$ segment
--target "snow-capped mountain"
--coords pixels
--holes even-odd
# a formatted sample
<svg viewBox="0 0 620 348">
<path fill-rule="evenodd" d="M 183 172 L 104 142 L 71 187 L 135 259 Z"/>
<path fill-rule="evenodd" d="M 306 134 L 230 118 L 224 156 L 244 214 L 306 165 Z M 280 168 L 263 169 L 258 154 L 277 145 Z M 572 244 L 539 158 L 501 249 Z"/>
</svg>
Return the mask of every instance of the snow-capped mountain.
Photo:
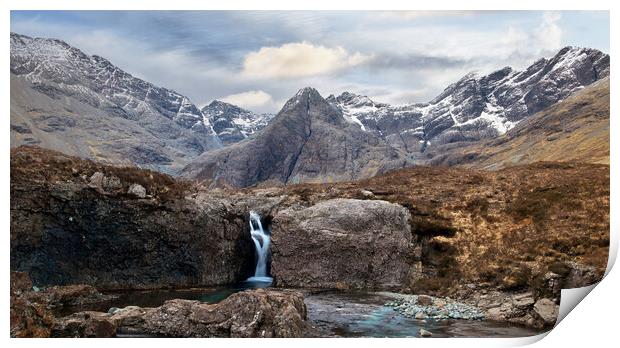
<svg viewBox="0 0 620 348">
<path fill-rule="evenodd" d="M 90 56 L 60 40 L 29 37 L 11 32 L 11 147 L 23 144 L 36 144 L 70 154 L 123 164 L 135 164 L 169 172 L 173 172 L 201 153 L 223 146 L 211 125 L 199 109 L 184 96 L 170 90 L 157 86 L 128 74 L 105 59 L 96 55 Z"/>
<path fill-rule="evenodd" d="M 359 124 L 362 129 L 380 135 L 394 146 L 410 152 L 424 152 L 427 146 L 463 141 L 474 141 L 503 134 L 523 119 L 567 97 L 576 91 L 596 81 L 609 75 L 609 56 L 595 49 L 565 47 L 550 59 L 540 59 L 523 71 L 517 71 L 507 67 L 484 76 L 474 73 L 468 74 L 455 83 L 449 86 L 439 95 L 428 103 L 421 103 L 399 106 L 377 103 L 366 97 L 346 92 L 337 97 L 331 96 L 326 99 L 339 108 L 350 122 Z"/>
<path fill-rule="evenodd" d="M 228 145 L 242 140 L 264 128 L 275 115 L 273 114 L 257 114 L 239 107 L 235 105 L 216 100 L 201 109 L 206 121 L 210 123 L 217 134 L 224 144 Z"/>
<path fill-rule="evenodd" d="M 247 187 L 266 181 L 274 183 L 327 182 L 367 178 L 386 171 L 412 165 L 407 154 L 392 147 L 384 140 L 371 133 L 360 130 L 359 126 L 350 124 L 339 109 L 324 99 L 315 88 L 305 87 L 288 100 L 280 111 L 262 131 L 244 141 L 201 155 L 180 172 L 181 176 L 192 179 L 197 179 L 214 186 L 222 185 L 226 186 Z"/>
</svg>

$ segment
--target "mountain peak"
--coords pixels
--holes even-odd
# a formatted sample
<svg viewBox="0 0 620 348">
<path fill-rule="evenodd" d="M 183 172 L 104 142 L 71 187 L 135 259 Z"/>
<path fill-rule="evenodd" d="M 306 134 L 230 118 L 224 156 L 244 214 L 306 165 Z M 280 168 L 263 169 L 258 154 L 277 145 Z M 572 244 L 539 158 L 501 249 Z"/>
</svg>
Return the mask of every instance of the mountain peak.
<svg viewBox="0 0 620 348">
<path fill-rule="evenodd" d="M 309 87 L 304 87 L 298 91 L 295 95 L 287 101 L 281 111 L 291 109 L 303 104 L 308 108 L 311 103 L 322 103 L 329 104 L 320 94 L 315 88 Z"/>
</svg>

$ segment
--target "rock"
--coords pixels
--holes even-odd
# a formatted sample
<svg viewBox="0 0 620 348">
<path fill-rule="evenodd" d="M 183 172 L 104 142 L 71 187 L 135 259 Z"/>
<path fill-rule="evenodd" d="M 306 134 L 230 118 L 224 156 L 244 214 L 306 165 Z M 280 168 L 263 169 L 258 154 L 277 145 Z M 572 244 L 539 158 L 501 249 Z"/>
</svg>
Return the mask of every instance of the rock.
<svg viewBox="0 0 620 348">
<path fill-rule="evenodd" d="M 49 337 L 54 323 L 53 313 L 42 304 L 34 303 L 26 299 L 16 296 L 11 296 L 10 307 L 10 337 Z"/>
<path fill-rule="evenodd" d="M 423 312 L 419 312 L 415 315 L 415 319 L 422 320 L 427 318 L 427 315 Z"/>
<path fill-rule="evenodd" d="M 417 298 L 417 304 L 423 306 L 429 306 L 433 304 L 433 299 L 431 296 L 423 295 L 419 295 Z"/>
<path fill-rule="evenodd" d="M 448 303 L 445 300 L 437 298 L 437 299 L 434 300 L 434 305 L 438 307 L 439 308 L 443 308 Z"/>
<path fill-rule="evenodd" d="M 122 184 L 120 179 L 118 177 L 112 176 L 111 177 L 105 176 L 102 183 L 103 189 L 107 191 L 113 191 L 122 188 Z"/>
<path fill-rule="evenodd" d="M 116 324 L 110 319 L 110 315 L 106 313 L 86 311 L 88 312 L 79 312 L 62 318 L 56 319 L 53 327 L 51 331 L 51 337 L 89 337 L 106 338 L 115 337 L 116 333 Z"/>
<path fill-rule="evenodd" d="M 418 336 L 421 337 L 432 337 L 432 333 L 422 328 L 420 328 L 418 332 Z"/>
<path fill-rule="evenodd" d="M 32 283 L 27 273 L 23 272 L 19 272 L 11 271 L 10 274 L 10 288 L 11 294 L 16 294 L 18 295 L 24 292 L 32 290 Z"/>
<path fill-rule="evenodd" d="M 278 212 L 272 220 L 272 256 L 271 273 L 279 287 L 309 287 L 334 288 L 343 282 L 353 289 L 366 288 L 388 289 L 402 287 L 407 278 L 407 273 L 410 267 L 410 254 L 414 242 L 410 227 L 410 214 L 408 210 L 399 205 L 377 200 L 334 199 L 322 202 L 308 208 L 291 208 Z"/>
<path fill-rule="evenodd" d="M 108 311 L 107 313 L 110 314 L 114 314 L 122 309 L 118 308 L 119 307 L 111 307 Z"/>
<path fill-rule="evenodd" d="M 128 306 L 123 308 L 119 309 L 113 313 L 110 319 L 123 331 L 135 331 L 144 324 L 144 315 L 150 311 L 154 309 L 150 308 L 143 308 L 136 306 Z"/>
<path fill-rule="evenodd" d="M 360 190 L 360 192 L 365 198 L 370 199 L 375 198 L 375 194 L 372 192 L 368 190 Z"/>
<path fill-rule="evenodd" d="M 96 172 L 90 177 L 89 182 L 89 186 L 93 188 L 96 188 L 103 189 L 103 181 L 105 177 L 106 176 L 102 173 L 100 172 Z"/>
<path fill-rule="evenodd" d="M 534 305 L 534 312 L 542 321 L 546 327 L 551 326 L 555 324 L 558 316 L 559 310 L 559 306 L 552 301 L 546 298 L 542 298 L 537 301 Z"/>
<path fill-rule="evenodd" d="M 152 309 L 143 309 L 142 313 L 135 315 L 132 323 L 115 317 L 123 315 L 123 309 L 110 318 L 117 321 L 121 330 L 128 328 L 152 335 L 160 335 L 171 337 L 302 337 L 307 326 L 306 319 L 306 307 L 301 293 L 292 291 L 281 291 L 258 289 L 235 293 L 223 301 L 216 304 L 207 304 L 199 301 L 183 300 L 178 299 L 167 301 L 162 306 Z"/>
<path fill-rule="evenodd" d="M 89 285 L 77 284 L 79 285 L 58 286 L 54 286 L 38 292 L 31 292 L 23 296 L 34 302 L 45 304 L 47 307 L 52 309 L 64 307 L 78 306 L 90 304 L 103 303 L 111 300 L 116 297 L 112 295 L 103 295 L 95 288 Z"/>
<path fill-rule="evenodd" d="M 603 275 L 601 270 L 598 270 L 594 267 L 582 264 L 575 262 L 567 262 L 567 265 L 570 269 L 569 273 L 566 278 L 563 284 L 562 288 L 576 288 L 588 286 L 593 284 L 601 280 Z"/>
<path fill-rule="evenodd" d="M 513 296 L 513 304 L 516 308 L 521 309 L 529 309 L 535 302 L 533 295 L 531 293 L 527 293 L 520 296 Z"/>
<path fill-rule="evenodd" d="M 142 186 L 138 184 L 133 184 L 129 187 L 128 192 L 128 194 L 133 195 L 139 198 L 145 198 L 146 196 L 146 189 Z"/>
</svg>

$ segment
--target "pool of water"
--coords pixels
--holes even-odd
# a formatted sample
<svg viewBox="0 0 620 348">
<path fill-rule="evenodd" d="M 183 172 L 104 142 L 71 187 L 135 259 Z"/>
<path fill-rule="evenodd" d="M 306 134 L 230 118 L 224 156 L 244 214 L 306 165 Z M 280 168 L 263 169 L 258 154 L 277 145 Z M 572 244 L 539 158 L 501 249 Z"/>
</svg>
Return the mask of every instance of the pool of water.
<svg viewBox="0 0 620 348">
<path fill-rule="evenodd" d="M 296 289 L 303 292 L 308 312 L 308 319 L 319 337 L 415 337 L 421 327 L 430 331 L 434 337 L 520 337 L 536 335 L 539 331 L 517 325 L 490 321 L 450 320 L 418 320 L 405 317 L 392 308 L 382 305 L 392 299 L 384 294 L 368 292 L 318 291 L 303 289 Z M 208 303 L 218 303 L 234 293 L 248 289 L 269 287 L 271 283 L 258 281 L 259 282 L 245 282 L 225 287 L 190 289 L 134 291 L 110 293 L 118 296 L 114 300 L 86 308 L 66 308 L 64 314 L 84 310 L 108 311 L 110 307 L 123 307 L 131 305 L 143 307 L 156 307 L 171 299 L 183 299 L 196 300 Z"/>
<path fill-rule="evenodd" d="M 389 307 L 384 306 L 391 298 L 381 294 L 358 292 L 328 292 L 312 293 L 305 294 L 305 302 L 308 308 L 308 318 L 315 327 L 320 330 L 321 336 L 332 337 L 416 337 L 420 328 L 430 331 L 434 337 L 522 337 L 535 335 L 542 332 L 514 324 L 480 320 L 418 320 L 406 317 Z"/>
</svg>

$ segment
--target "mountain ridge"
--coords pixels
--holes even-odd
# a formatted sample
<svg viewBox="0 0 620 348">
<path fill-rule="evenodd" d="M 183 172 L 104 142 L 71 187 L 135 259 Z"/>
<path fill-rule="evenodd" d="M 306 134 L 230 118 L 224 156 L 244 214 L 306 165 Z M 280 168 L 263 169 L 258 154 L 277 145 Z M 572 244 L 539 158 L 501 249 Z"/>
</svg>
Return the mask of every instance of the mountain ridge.
<svg viewBox="0 0 620 348">
<path fill-rule="evenodd" d="M 137 78 L 115 66 L 108 60 L 96 55 L 90 56 L 61 40 L 29 37 L 11 32 L 11 129 L 21 129 L 23 132 L 11 131 L 11 147 L 23 144 L 37 144 L 66 153 L 122 165 L 136 165 L 171 173 L 176 171 L 202 152 L 222 146 L 220 139 L 201 112 L 187 97 Z"/>
<path fill-rule="evenodd" d="M 472 71 L 448 86 L 438 95 L 429 102 L 394 105 L 376 102 L 367 97 L 346 91 L 337 97 L 331 96 L 328 100 L 338 106 L 355 123 L 360 124 L 363 129 L 381 136 L 394 146 L 416 154 L 421 159 L 428 146 L 465 141 L 476 141 L 495 137 L 504 133 L 515 126 L 519 121 L 567 97 L 574 92 L 609 75 L 609 55 L 594 49 L 566 46 L 558 51 L 552 58 L 541 58 L 522 71 L 518 71 L 508 66 L 485 75 Z"/>
</svg>

